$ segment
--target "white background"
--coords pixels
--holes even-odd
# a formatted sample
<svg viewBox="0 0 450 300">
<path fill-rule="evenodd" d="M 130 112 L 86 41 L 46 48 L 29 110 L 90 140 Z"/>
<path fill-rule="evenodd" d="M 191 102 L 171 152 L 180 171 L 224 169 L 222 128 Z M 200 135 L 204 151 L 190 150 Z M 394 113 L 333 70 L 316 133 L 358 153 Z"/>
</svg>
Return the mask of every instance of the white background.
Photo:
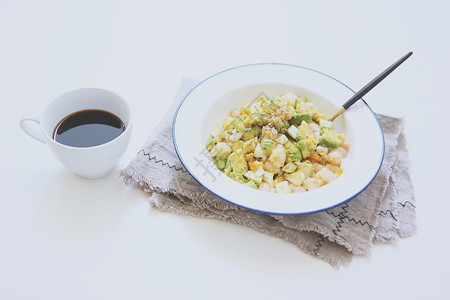
<svg viewBox="0 0 450 300">
<path fill-rule="evenodd" d="M 449 112 L 450 22 L 448 1 L 198 1 L 80 0 L 74 1 L 40 0 L 0 0 L 0 97 L 1 105 L 0 192 L 0 299 L 353 299 L 449 299 L 449 238 Z M 417 235 L 392 245 L 375 246 L 368 258 L 355 258 L 349 266 L 338 270 L 281 240 L 232 224 L 162 213 L 151 208 L 144 193 L 127 188 L 119 182 L 118 171 L 129 163 L 168 108 L 183 76 L 201 79 L 227 68 L 255 62 L 280 62 L 300 65 L 325 72 L 357 90 L 410 49 L 415 54 L 364 98 L 375 112 L 404 117 L 411 162 L 411 174 L 417 199 Z M 47 103 L 62 93 L 81 87 L 100 87 L 116 92 L 128 101 L 134 115 L 134 129 L 130 144 L 117 169 L 108 177 L 94 181 L 83 180 L 64 169 L 45 146 L 32 139 L 19 129 L 19 120 L 25 112 L 40 113 Z"/>
</svg>

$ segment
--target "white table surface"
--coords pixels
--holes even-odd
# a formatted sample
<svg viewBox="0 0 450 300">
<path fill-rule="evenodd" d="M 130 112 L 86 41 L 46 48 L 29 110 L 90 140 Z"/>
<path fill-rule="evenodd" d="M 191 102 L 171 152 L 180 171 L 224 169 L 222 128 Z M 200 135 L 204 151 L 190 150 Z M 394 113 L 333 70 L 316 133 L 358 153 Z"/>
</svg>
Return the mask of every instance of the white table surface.
<svg viewBox="0 0 450 300">
<path fill-rule="evenodd" d="M 449 173 L 449 113 L 450 25 L 448 1 L 192 1 L 86 0 L 68 1 L 46 0 L 0 0 L 0 90 L 2 135 L 0 153 L 0 299 L 297 299 L 444 299 L 449 297 Z M 417 234 L 392 245 L 374 246 L 369 257 L 355 258 L 349 266 L 336 270 L 326 263 L 302 252 L 291 244 L 236 225 L 163 213 L 151 208 L 145 193 L 127 188 L 119 181 L 118 171 L 129 163 L 167 109 L 183 77 L 203 78 L 229 67 L 256 62 L 284 62 L 309 67 L 329 74 L 357 90 L 394 61 L 412 49 L 414 55 L 364 98 L 375 112 L 404 117 L 411 162 L 411 174 L 417 199 Z M 45 146 L 32 139 L 19 129 L 19 120 L 25 112 L 40 113 L 47 103 L 64 92 L 81 87 L 101 87 L 118 93 L 128 101 L 134 115 L 134 129 L 130 144 L 117 169 L 109 177 L 93 181 L 83 180 L 64 169 Z"/>
</svg>

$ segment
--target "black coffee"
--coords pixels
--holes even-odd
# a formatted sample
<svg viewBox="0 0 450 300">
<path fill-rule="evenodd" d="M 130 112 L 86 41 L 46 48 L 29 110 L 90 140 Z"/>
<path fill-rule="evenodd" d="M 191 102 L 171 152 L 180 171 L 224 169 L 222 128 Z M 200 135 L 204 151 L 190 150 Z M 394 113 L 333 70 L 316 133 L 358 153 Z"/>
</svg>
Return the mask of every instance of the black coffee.
<svg viewBox="0 0 450 300">
<path fill-rule="evenodd" d="M 55 128 L 53 134 L 53 139 L 62 144 L 75 147 L 90 147 L 100 145 L 108 142 L 119 136 L 125 129 L 124 123 L 116 115 L 103 110 L 91 109 L 76 112 L 67 116 L 60 121 Z"/>
</svg>

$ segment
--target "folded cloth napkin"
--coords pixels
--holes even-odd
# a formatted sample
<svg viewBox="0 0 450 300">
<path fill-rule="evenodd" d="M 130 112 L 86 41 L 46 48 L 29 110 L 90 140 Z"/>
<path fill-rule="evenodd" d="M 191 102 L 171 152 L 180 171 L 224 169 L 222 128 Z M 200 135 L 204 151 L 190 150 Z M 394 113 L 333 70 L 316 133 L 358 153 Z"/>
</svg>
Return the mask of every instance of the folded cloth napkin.
<svg viewBox="0 0 450 300">
<path fill-rule="evenodd" d="M 383 129 L 385 138 L 385 156 L 381 169 L 372 183 L 361 194 L 340 206 L 320 212 L 304 215 L 275 215 L 260 213 L 239 207 L 217 197 L 202 187 L 186 170 L 181 163 L 174 149 L 172 138 L 172 124 L 174 114 L 182 99 L 198 82 L 191 79 L 184 79 L 170 109 L 150 136 L 143 147 L 129 165 L 119 173 L 125 183 L 150 193 L 150 202 L 153 207 L 162 211 L 171 212 L 198 217 L 222 220 L 250 227 L 260 232 L 283 239 L 298 246 L 303 251 L 326 261 L 336 267 L 349 263 L 353 255 L 367 256 L 373 243 L 389 243 L 395 241 L 400 237 L 407 237 L 415 233 L 415 199 L 408 168 L 408 154 L 403 133 L 403 119 L 381 115 L 377 115 Z"/>
</svg>

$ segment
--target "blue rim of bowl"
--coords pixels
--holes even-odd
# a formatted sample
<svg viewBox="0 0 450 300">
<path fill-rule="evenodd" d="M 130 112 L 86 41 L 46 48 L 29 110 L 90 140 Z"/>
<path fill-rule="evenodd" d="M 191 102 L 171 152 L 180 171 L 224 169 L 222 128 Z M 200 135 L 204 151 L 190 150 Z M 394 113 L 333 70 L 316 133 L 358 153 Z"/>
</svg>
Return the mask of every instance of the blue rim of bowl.
<svg viewBox="0 0 450 300">
<path fill-rule="evenodd" d="M 279 63 L 254 63 L 250 64 L 242 65 L 223 70 L 208 77 L 201 81 L 186 94 L 175 112 L 172 127 L 172 138 L 175 150 L 179 159 L 184 167 L 195 180 L 204 188 L 216 196 L 230 203 L 249 210 L 265 214 L 284 215 L 300 215 L 311 214 L 327 210 L 343 204 L 351 200 L 357 196 L 371 184 L 377 175 L 381 167 L 384 160 L 385 150 L 385 143 L 384 134 L 380 123 L 376 115 L 367 103 L 361 97 L 360 101 L 362 101 L 373 115 L 380 129 L 382 140 L 382 153 L 380 163 L 374 175 L 364 187 L 350 197 L 340 202 L 330 206 L 316 210 L 301 212 L 283 213 L 266 211 L 244 206 L 236 203 L 229 199 L 224 198 L 205 186 L 189 169 L 186 165 L 181 156 L 178 149 L 175 134 L 175 127 L 178 113 L 184 102 L 191 93 L 194 90 L 208 80 L 221 74 L 232 70 L 261 65 L 272 65 L 292 67 L 303 69 L 317 73 L 327 77 L 337 82 L 351 91 L 352 93 L 357 93 L 340 81 L 329 75 L 319 71 L 306 67 L 291 64 Z"/>
</svg>

